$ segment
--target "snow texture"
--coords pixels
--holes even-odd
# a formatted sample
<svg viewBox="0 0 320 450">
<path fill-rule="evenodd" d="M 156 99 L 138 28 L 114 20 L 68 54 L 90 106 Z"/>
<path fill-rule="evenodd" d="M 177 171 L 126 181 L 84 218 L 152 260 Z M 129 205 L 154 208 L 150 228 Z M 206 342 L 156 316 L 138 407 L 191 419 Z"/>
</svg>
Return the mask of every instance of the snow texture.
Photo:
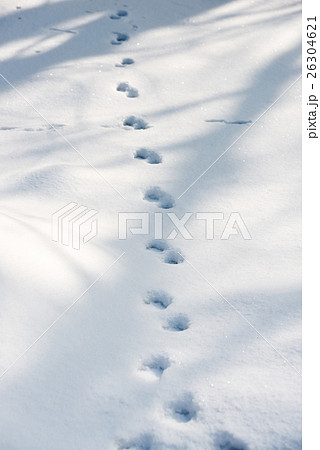
<svg viewBox="0 0 320 450">
<path fill-rule="evenodd" d="M 126 2 L 103 0 L 2 0 L 0 5 L 1 191 L 0 281 L 1 285 L 0 349 L 0 448 L 4 450 L 110 450 L 117 449 L 162 450 L 296 450 L 301 448 L 301 373 L 300 208 L 300 82 L 300 3 L 293 0 L 160 0 L 131 0 Z M 70 203 L 97 211 L 98 234 L 78 250 L 52 239 L 52 215 Z M 152 233 L 155 212 L 180 217 L 188 213 L 222 212 L 225 218 L 215 221 L 215 239 L 205 239 L 205 220 L 188 221 L 194 239 L 155 237 Z M 150 213 L 150 234 L 128 233 L 127 240 L 118 240 L 118 212 Z M 227 241 L 220 238 L 231 211 L 240 213 L 253 239 L 247 240 L 234 233 Z M 77 217 L 66 223 L 62 216 L 64 238 L 68 237 Z"/>
</svg>

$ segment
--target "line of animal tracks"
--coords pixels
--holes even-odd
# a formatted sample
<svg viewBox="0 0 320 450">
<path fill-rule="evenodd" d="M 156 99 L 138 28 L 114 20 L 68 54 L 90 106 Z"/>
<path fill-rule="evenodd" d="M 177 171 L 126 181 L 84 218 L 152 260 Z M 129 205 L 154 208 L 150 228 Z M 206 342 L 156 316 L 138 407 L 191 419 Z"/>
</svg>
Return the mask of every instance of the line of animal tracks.
<svg viewBox="0 0 320 450">
<path fill-rule="evenodd" d="M 164 290 L 153 290 L 146 293 L 143 298 L 143 302 L 150 307 L 157 308 L 162 316 L 162 332 L 180 333 L 189 329 L 190 321 L 187 315 L 182 313 L 177 313 L 173 315 L 167 314 L 167 310 L 174 301 L 173 297 Z M 172 401 L 166 408 L 177 422 L 186 423 L 196 418 L 199 408 L 191 392 L 186 392 Z M 144 357 L 139 368 L 140 373 L 156 380 L 160 380 L 164 372 L 169 369 L 173 362 L 169 355 L 160 352 Z M 183 263 L 184 259 L 180 251 L 169 246 L 166 240 L 159 239 L 150 241 L 146 246 L 146 251 L 151 251 L 162 259 L 163 263 L 171 265 L 177 265 Z M 145 192 L 143 200 L 157 204 L 158 208 L 166 210 L 174 207 L 175 201 L 171 195 L 158 186 L 151 186 Z M 163 163 L 162 157 L 157 151 L 143 147 L 135 151 L 134 158 L 142 161 L 152 166 Z M 150 127 L 144 119 L 132 115 L 125 118 L 123 122 L 124 127 L 142 131 Z M 115 89 L 119 92 L 126 95 L 130 100 L 139 96 L 139 91 L 127 81 L 121 81 Z M 144 436 L 128 441 L 120 441 L 119 449 L 137 448 L 137 443 L 143 441 L 152 439 L 152 435 Z M 115 38 L 111 41 L 111 45 L 122 45 L 131 38 L 128 34 L 120 32 L 114 32 Z M 130 79 L 130 67 L 135 61 L 131 58 L 124 58 L 121 64 L 117 64 L 116 67 L 127 67 L 126 74 Z M 111 20 L 120 20 L 128 15 L 128 11 L 120 10 L 109 16 Z"/>
</svg>

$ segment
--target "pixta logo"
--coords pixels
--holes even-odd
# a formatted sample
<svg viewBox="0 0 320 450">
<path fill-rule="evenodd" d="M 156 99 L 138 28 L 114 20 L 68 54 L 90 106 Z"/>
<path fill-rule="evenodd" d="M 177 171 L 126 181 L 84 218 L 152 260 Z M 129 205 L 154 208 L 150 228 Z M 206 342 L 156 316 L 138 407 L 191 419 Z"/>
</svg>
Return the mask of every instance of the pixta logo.
<svg viewBox="0 0 320 450">
<path fill-rule="evenodd" d="M 99 212 L 93 209 L 89 209 L 85 206 L 78 205 L 77 203 L 71 202 L 57 211 L 52 216 L 52 240 L 73 248 L 79 250 L 82 244 L 86 243 L 95 237 L 98 229 L 96 216 Z"/>
<path fill-rule="evenodd" d="M 251 240 L 252 238 L 246 225 L 239 212 L 232 212 L 227 218 L 223 212 L 196 212 L 198 213 L 187 212 L 180 218 L 174 213 L 170 212 L 166 213 L 158 212 L 151 214 L 147 212 L 122 212 L 118 214 L 118 236 L 120 240 L 125 240 L 130 235 L 147 235 L 156 239 L 163 239 L 174 240 L 178 235 L 187 240 L 191 240 L 195 239 L 192 229 L 187 227 L 188 223 L 192 218 L 203 223 L 203 231 L 202 235 L 205 239 L 210 240 L 217 238 L 221 240 L 227 240 L 233 235 L 239 235 L 245 240 Z M 216 222 L 222 222 L 222 228 L 220 233 L 216 233 Z M 167 220 L 167 226 L 164 225 Z"/>
</svg>

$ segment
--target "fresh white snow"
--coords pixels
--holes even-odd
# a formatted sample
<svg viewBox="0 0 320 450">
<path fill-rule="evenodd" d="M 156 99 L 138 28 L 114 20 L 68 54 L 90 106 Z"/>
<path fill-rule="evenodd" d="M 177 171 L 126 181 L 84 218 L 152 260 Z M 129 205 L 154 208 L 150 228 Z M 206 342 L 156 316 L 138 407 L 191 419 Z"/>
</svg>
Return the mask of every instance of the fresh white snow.
<svg viewBox="0 0 320 450">
<path fill-rule="evenodd" d="M 2 0 L 0 4 L 1 211 L 0 264 L 0 450 L 108 450 L 116 449 L 229 450 L 296 450 L 301 448 L 301 371 L 300 212 L 300 3 L 293 0 L 126 0 Z M 98 211 L 98 235 L 78 250 L 52 240 L 52 214 L 72 202 Z M 150 235 L 128 233 L 128 239 L 118 239 L 118 213 L 151 213 Z M 191 212 L 188 228 L 194 239 L 165 239 L 171 230 L 169 212 L 180 217 Z M 252 238 L 233 235 L 227 240 L 220 238 L 231 212 L 239 212 Z M 215 222 L 217 236 L 212 240 L 205 239 L 205 222 L 196 213 L 223 212 L 224 219 Z M 163 212 L 166 231 L 162 240 L 154 240 L 154 213 Z"/>
</svg>

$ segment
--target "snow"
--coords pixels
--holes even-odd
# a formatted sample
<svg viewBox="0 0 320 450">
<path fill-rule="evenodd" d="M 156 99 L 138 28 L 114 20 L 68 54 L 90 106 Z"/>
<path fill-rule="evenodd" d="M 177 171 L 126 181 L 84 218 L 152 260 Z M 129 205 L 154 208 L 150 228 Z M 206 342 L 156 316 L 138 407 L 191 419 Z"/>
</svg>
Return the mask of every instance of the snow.
<svg viewBox="0 0 320 450">
<path fill-rule="evenodd" d="M 7 450 L 136 449 L 293 450 L 301 448 L 300 139 L 300 4 L 293 0 L 182 0 L 145 1 L 69 0 L 2 0 L 0 5 L 1 67 L 0 71 L 2 164 L 1 189 L 0 448 Z M 71 202 L 98 211 L 98 234 L 78 250 L 52 240 L 52 215 Z M 150 235 L 128 233 L 128 240 L 118 239 L 118 213 L 151 213 Z M 253 239 L 244 239 L 238 234 L 220 240 L 231 212 L 239 212 Z M 192 212 L 187 226 L 194 239 L 166 239 L 174 228 L 169 213 L 181 216 Z M 223 219 L 215 221 L 215 239 L 205 239 L 205 221 L 196 219 L 196 213 L 223 212 Z M 153 234 L 154 213 L 162 213 L 166 236 L 158 241 Z"/>
</svg>

